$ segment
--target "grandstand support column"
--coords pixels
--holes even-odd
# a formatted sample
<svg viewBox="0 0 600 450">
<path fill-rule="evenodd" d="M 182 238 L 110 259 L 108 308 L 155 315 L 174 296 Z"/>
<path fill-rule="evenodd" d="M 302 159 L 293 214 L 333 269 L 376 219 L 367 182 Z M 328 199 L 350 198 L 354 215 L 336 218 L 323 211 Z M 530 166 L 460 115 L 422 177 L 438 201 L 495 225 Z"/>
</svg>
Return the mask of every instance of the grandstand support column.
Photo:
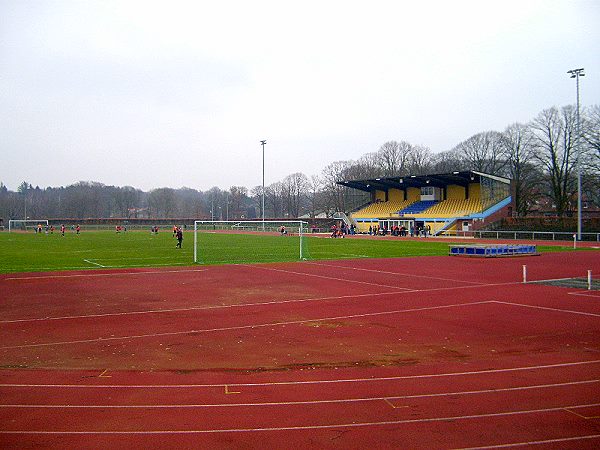
<svg viewBox="0 0 600 450">
<path fill-rule="evenodd" d="M 579 76 L 585 76 L 584 69 L 580 67 L 580 69 L 569 70 L 567 73 L 571 75 L 571 78 L 576 78 L 576 94 L 577 98 L 576 121 L 576 133 L 575 144 L 577 172 L 577 185 L 578 189 L 577 204 L 577 240 L 581 241 L 582 237 L 582 194 L 581 181 L 582 181 L 580 153 L 581 153 L 580 138 L 580 106 L 579 83 Z"/>
<path fill-rule="evenodd" d="M 264 148 L 266 144 L 266 140 L 261 140 L 262 150 L 262 214 L 263 230 L 264 232 L 265 210 L 265 152 Z"/>
</svg>

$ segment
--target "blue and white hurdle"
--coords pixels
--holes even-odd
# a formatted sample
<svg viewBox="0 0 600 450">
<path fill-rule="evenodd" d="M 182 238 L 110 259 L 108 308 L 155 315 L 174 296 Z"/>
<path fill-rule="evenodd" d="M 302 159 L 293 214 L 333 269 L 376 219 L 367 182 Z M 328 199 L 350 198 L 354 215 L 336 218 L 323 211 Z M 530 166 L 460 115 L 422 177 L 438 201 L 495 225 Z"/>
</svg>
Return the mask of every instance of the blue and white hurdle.
<svg viewBox="0 0 600 450">
<path fill-rule="evenodd" d="M 524 244 L 454 244 L 449 246 L 449 255 L 454 256 L 488 257 L 503 257 L 540 255 L 537 251 L 536 245 Z"/>
</svg>

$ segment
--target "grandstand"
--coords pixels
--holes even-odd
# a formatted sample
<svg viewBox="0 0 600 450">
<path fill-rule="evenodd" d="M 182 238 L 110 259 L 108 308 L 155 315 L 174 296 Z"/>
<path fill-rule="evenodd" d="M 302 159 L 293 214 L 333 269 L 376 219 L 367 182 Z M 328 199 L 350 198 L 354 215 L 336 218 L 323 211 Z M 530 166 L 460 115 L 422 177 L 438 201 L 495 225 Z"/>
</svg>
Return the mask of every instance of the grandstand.
<svg viewBox="0 0 600 450">
<path fill-rule="evenodd" d="M 475 171 L 463 171 L 444 174 L 339 181 L 340 185 L 371 193 L 371 203 L 349 214 L 349 221 L 354 224 L 359 232 L 366 232 L 373 226 L 390 229 L 395 226 L 404 227 L 409 230 L 414 228 L 425 227 L 431 230 L 431 234 L 454 234 L 472 231 L 482 226 L 487 221 L 500 215 L 510 215 L 512 198 L 509 179 Z"/>
<path fill-rule="evenodd" d="M 353 213 L 358 217 L 369 218 L 392 217 L 400 211 L 410 205 L 409 201 L 398 202 L 396 201 L 376 201 Z"/>
</svg>

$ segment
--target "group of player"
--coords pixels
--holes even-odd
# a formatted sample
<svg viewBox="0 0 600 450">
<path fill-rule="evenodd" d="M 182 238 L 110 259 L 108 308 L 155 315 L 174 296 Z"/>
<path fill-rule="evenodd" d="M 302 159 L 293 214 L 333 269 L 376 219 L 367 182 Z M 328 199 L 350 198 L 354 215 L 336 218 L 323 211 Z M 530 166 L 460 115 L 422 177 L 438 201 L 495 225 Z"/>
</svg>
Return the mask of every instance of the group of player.
<svg viewBox="0 0 600 450">
<path fill-rule="evenodd" d="M 343 221 L 339 227 L 335 223 L 331 228 L 331 238 L 343 238 L 347 235 L 352 235 L 356 234 L 356 230 L 354 224 L 347 226 Z"/>
<path fill-rule="evenodd" d="M 40 224 L 39 223 L 35 229 L 36 234 L 41 234 L 45 231 L 45 234 L 54 234 L 55 229 L 54 225 L 45 224 L 45 227 Z M 78 236 L 80 234 L 81 228 L 79 224 L 75 225 L 71 225 L 71 232 L 75 232 Z M 66 226 L 63 224 L 61 224 L 60 229 L 61 236 L 65 236 Z"/>
</svg>

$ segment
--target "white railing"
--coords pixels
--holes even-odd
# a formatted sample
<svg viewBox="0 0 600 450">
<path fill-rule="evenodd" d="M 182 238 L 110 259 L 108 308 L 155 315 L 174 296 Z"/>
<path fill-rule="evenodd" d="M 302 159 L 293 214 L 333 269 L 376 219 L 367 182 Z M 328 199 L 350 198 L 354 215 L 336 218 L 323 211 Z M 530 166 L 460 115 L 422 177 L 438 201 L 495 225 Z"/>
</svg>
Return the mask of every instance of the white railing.
<svg viewBox="0 0 600 450">
<path fill-rule="evenodd" d="M 333 216 L 334 219 L 341 220 L 345 222 L 345 223 L 348 227 L 352 225 L 353 223 L 356 227 L 356 224 L 354 220 L 349 218 L 344 212 L 335 212 Z"/>
<path fill-rule="evenodd" d="M 468 237 L 486 239 L 502 239 L 525 240 L 538 240 L 561 241 L 573 241 L 574 232 L 536 231 L 501 230 L 491 231 L 469 231 L 446 230 L 439 234 L 445 236 Z M 582 241 L 593 241 L 600 242 L 600 233 L 581 233 Z"/>
</svg>

